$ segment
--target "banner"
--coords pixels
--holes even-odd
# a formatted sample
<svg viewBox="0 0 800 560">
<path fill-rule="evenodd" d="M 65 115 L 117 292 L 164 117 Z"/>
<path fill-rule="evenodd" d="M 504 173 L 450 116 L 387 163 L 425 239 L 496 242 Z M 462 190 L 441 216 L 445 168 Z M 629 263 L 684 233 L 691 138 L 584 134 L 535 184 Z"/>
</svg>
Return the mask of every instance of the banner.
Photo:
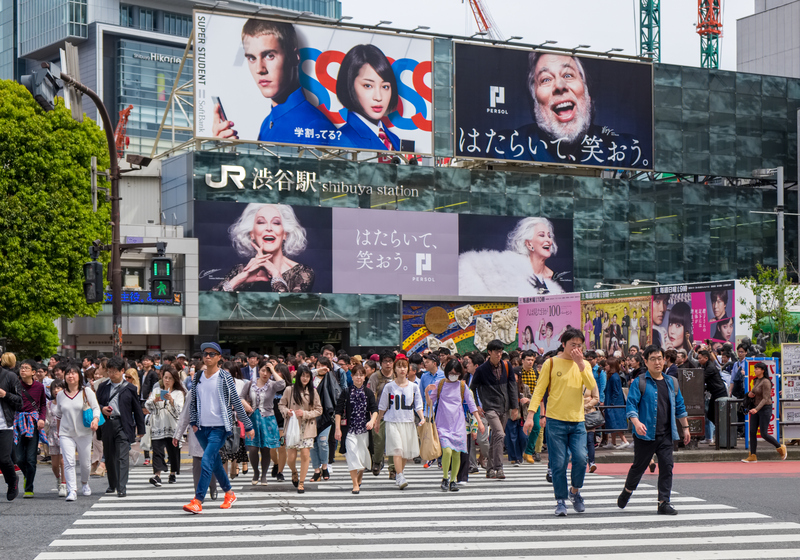
<svg viewBox="0 0 800 560">
<path fill-rule="evenodd" d="M 649 310 L 652 292 L 650 288 L 625 289 L 587 292 L 581 293 L 581 324 L 586 340 L 586 348 L 595 350 L 602 349 L 610 356 L 617 351 L 627 352 L 630 347 L 635 346 L 641 349 L 649 344 L 650 322 Z"/>
<path fill-rule="evenodd" d="M 518 321 L 519 337 L 519 346 L 523 351 L 533 350 L 541 354 L 557 350 L 560 345 L 559 341 L 564 331 L 569 327 L 581 330 L 581 305 L 579 292 L 570 294 L 560 294 L 523 298 L 519 298 L 519 317 Z"/>
<path fill-rule="evenodd" d="M 455 114 L 455 155 L 459 157 L 525 161 L 606 168 L 653 169 L 653 64 L 534 51 L 516 48 L 454 43 L 455 86 L 454 98 Z"/>
<path fill-rule="evenodd" d="M 542 216 L 524 217 L 465 214 L 459 214 L 459 296 L 496 296 L 521 297 L 569 292 L 573 291 L 573 235 L 572 220 L 547 218 Z"/>
<path fill-rule="evenodd" d="M 373 293 L 376 289 L 383 293 L 430 295 L 455 295 L 458 289 L 458 214 L 380 210 L 373 211 L 355 208 L 333 208 L 333 291 L 337 293 Z"/>
<path fill-rule="evenodd" d="M 374 33 L 319 25 L 297 24 L 269 19 L 195 11 L 194 18 L 195 137 L 199 139 L 221 139 L 364 150 L 432 154 L 432 41 L 393 33 Z"/>
<path fill-rule="evenodd" d="M 689 353 L 695 344 L 710 344 L 717 353 L 725 342 L 735 344 L 735 300 L 734 281 L 727 282 L 662 286 L 653 287 L 652 308 L 652 343 L 665 349 L 674 348 L 683 348 Z"/>
</svg>

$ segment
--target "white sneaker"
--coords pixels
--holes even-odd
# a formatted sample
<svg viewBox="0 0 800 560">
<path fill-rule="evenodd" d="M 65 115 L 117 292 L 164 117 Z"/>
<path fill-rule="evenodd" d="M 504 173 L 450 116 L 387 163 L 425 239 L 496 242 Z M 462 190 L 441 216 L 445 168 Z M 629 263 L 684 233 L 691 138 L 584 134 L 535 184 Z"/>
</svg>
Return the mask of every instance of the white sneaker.
<svg viewBox="0 0 800 560">
<path fill-rule="evenodd" d="M 87 482 L 87 484 L 83 484 L 82 489 L 82 495 L 87 496 L 91 496 L 92 492 L 90 487 Z"/>
<path fill-rule="evenodd" d="M 407 481 L 402 473 L 398 473 L 396 477 L 396 480 L 398 485 L 401 490 L 405 489 L 408 485 Z"/>
<path fill-rule="evenodd" d="M 66 500 L 67 502 L 76 501 L 77 499 L 77 493 L 73 491 L 67 495 Z"/>
<path fill-rule="evenodd" d="M 611 449 L 615 448 L 614 444 L 609 441 L 606 445 L 600 447 L 606 449 Z"/>
<path fill-rule="evenodd" d="M 65 483 L 61 483 L 59 484 L 58 485 L 58 496 L 63 498 L 67 496 L 66 484 Z"/>
</svg>

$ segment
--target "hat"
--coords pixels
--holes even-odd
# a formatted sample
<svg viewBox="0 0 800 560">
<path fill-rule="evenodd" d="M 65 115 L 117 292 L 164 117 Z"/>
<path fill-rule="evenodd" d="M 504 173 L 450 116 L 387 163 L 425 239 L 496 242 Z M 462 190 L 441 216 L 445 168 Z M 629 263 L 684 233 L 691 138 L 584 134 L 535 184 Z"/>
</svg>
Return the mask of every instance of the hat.
<svg viewBox="0 0 800 560">
<path fill-rule="evenodd" d="M 401 353 L 398 353 L 395 357 L 395 361 L 402 360 L 406 360 L 408 359 L 405 354 Z"/>
<path fill-rule="evenodd" d="M 380 356 L 377 354 L 373 354 L 370 356 L 370 360 L 376 361 L 376 362 L 380 361 Z"/>
<path fill-rule="evenodd" d="M 182 353 L 179 353 L 176 357 L 176 359 L 182 358 L 186 358 L 186 355 Z"/>
<path fill-rule="evenodd" d="M 218 343 L 214 342 L 209 342 L 201 344 L 201 352 L 206 350 L 209 349 L 213 350 L 219 353 L 220 354 L 222 353 L 221 348 Z"/>
<path fill-rule="evenodd" d="M 357 360 L 358 362 L 362 362 L 363 360 L 361 355 L 360 355 L 357 354 L 352 357 L 353 360 Z"/>
</svg>

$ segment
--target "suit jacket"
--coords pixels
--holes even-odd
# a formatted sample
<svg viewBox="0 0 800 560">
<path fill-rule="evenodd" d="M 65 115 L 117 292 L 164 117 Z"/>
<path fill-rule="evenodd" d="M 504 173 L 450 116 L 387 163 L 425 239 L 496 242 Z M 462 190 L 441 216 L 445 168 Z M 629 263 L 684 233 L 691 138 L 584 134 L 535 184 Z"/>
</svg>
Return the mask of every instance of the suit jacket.
<svg viewBox="0 0 800 560">
<path fill-rule="evenodd" d="M 353 112 L 348 112 L 347 122 L 339 130 L 342 134 L 342 139 L 337 145 L 344 147 L 349 147 L 366 149 L 383 150 L 388 149 L 375 133 L 358 115 Z M 393 150 L 397 151 L 400 147 L 400 138 L 390 130 L 385 124 L 383 128 L 392 145 Z"/>
<path fill-rule="evenodd" d="M 119 394 L 119 406 L 120 420 L 124 431 L 130 443 L 134 443 L 137 433 L 144 436 L 145 430 L 144 417 L 135 385 L 126 382 L 124 387 Z M 112 385 L 109 378 L 101 383 L 97 390 L 96 395 L 98 403 L 101 409 L 109 405 Z"/>
<path fill-rule="evenodd" d="M 20 383 L 19 379 L 15 373 L 4 368 L 0 368 L 0 386 L 6 393 L 5 397 L 0 398 L 0 413 L 4 414 L 7 427 L 12 428 L 16 412 L 22 409 L 22 401 Z"/>
</svg>

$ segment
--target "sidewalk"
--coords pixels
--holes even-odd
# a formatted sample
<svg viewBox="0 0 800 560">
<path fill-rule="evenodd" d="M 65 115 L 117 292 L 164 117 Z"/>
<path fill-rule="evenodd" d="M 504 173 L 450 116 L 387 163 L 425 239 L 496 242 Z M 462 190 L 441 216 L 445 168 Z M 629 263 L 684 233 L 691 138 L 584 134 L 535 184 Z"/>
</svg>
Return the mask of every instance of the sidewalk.
<svg viewBox="0 0 800 560">
<path fill-rule="evenodd" d="M 674 452 L 674 462 L 720 462 L 739 461 L 747 456 L 748 452 L 745 446 L 744 439 L 738 439 L 736 449 L 716 449 L 714 445 L 698 444 L 697 448 L 691 449 L 680 448 Z M 633 447 L 622 450 L 596 448 L 595 463 L 633 463 Z M 759 441 L 757 454 L 759 462 L 764 461 L 781 461 L 774 448 L 765 442 Z M 788 455 L 787 460 L 800 460 L 800 446 L 787 446 Z"/>
</svg>

